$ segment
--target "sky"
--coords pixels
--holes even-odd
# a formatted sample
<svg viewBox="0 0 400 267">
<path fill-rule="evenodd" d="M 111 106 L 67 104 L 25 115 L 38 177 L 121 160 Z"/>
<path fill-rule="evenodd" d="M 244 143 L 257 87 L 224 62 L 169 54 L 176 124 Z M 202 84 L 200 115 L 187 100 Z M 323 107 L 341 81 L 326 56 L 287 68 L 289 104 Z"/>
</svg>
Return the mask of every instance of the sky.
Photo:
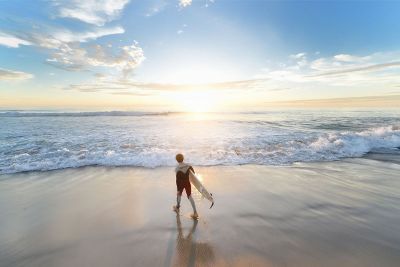
<svg viewBox="0 0 400 267">
<path fill-rule="evenodd" d="M 43 109 L 162 110 L 205 111 L 263 109 L 283 103 L 287 107 L 303 101 L 301 106 L 333 106 L 400 106 L 400 1 L 282 1 L 248 0 L 38 0 L 32 1 L 0 0 L 0 109 Z"/>
</svg>

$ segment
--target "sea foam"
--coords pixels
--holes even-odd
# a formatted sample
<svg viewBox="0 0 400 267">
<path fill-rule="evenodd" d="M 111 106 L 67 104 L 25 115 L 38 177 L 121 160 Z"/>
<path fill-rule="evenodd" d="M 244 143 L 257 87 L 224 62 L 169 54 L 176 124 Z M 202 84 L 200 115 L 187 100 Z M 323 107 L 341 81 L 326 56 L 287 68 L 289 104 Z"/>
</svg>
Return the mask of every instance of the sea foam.
<svg viewBox="0 0 400 267">
<path fill-rule="evenodd" d="M 150 168 L 175 165 L 174 155 L 179 152 L 184 153 L 188 161 L 195 165 L 234 165 L 243 164 L 286 165 L 296 162 L 319 161 L 329 161 L 349 157 L 359 157 L 371 151 L 398 153 L 400 145 L 400 130 L 398 117 L 394 115 L 380 114 L 372 116 L 358 116 L 359 114 L 347 114 L 341 117 L 335 114 L 321 116 L 313 113 L 284 113 L 213 115 L 200 119 L 187 114 L 173 113 L 149 113 L 125 112 L 77 114 L 44 115 L 35 115 L 31 112 L 4 113 L 0 117 L 2 125 L 0 132 L 0 174 L 28 171 L 41 171 L 93 165 L 112 166 L 137 166 Z"/>
</svg>

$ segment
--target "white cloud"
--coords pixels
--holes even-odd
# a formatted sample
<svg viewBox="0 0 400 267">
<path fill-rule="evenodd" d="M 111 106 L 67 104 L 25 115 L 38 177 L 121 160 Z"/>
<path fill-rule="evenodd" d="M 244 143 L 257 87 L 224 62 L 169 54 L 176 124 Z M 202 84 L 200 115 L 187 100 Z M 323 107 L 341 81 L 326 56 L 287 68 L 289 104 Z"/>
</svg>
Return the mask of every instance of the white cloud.
<svg viewBox="0 0 400 267">
<path fill-rule="evenodd" d="M 344 74 L 352 72 L 374 72 L 378 70 L 387 69 L 391 67 L 394 67 L 393 64 L 400 61 L 400 52 L 388 52 L 384 53 L 375 53 L 370 55 L 364 56 L 358 56 L 346 54 L 341 54 L 326 58 L 318 58 L 310 62 L 308 66 L 311 69 L 317 72 L 313 74 L 321 75 Z"/>
<path fill-rule="evenodd" d="M 96 75 L 97 79 L 88 83 L 76 84 L 71 85 L 65 88 L 67 90 L 75 90 L 83 92 L 99 92 L 97 91 L 107 92 L 113 94 L 139 95 L 148 94 L 157 94 L 163 91 L 171 92 L 176 91 L 203 90 L 205 89 L 210 90 L 246 90 L 259 89 L 264 87 L 266 79 L 255 79 L 231 81 L 208 83 L 193 84 L 181 83 L 171 83 L 149 82 L 141 82 L 129 79 L 116 79 L 112 76 L 105 77 L 104 75 Z"/>
<path fill-rule="evenodd" d="M 296 54 L 287 62 L 279 64 L 274 67 L 265 68 L 262 73 L 253 77 L 253 79 L 245 80 L 198 84 L 150 82 L 141 82 L 128 79 L 122 79 L 111 76 L 106 76 L 102 75 L 93 81 L 87 83 L 71 85 L 68 89 L 76 90 L 86 92 L 95 92 L 99 91 L 116 94 L 136 95 L 151 94 L 157 94 L 162 91 L 170 92 L 174 91 L 201 90 L 230 90 L 234 91 L 249 90 L 253 90 L 253 92 L 268 92 L 273 93 L 277 91 L 312 88 L 318 88 L 326 90 L 341 89 L 349 87 L 354 88 L 376 88 L 380 90 L 384 93 L 384 88 L 391 88 L 396 85 L 400 84 L 400 52 L 394 53 L 377 53 L 362 57 L 363 62 L 342 62 L 343 57 L 339 59 L 335 56 L 323 58 L 317 58 L 307 61 L 305 54 L 301 55 Z M 120 65 L 115 64 L 113 60 L 109 61 L 103 59 L 100 64 L 104 66 L 111 66 L 123 69 Z M 101 52 L 95 54 L 101 55 Z"/>
<path fill-rule="evenodd" d="M 92 29 L 94 30 L 83 32 L 74 32 L 64 29 L 55 29 L 52 33 L 38 32 L 34 32 L 22 35 L 25 41 L 30 44 L 44 49 L 50 55 L 46 62 L 54 66 L 66 70 L 78 71 L 91 69 L 97 67 L 105 67 L 114 68 L 119 71 L 124 76 L 129 75 L 144 59 L 143 51 L 136 42 L 129 46 L 123 46 L 118 49 L 109 44 L 101 45 L 86 44 L 86 42 L 105 36 L 115 34 L 119 34 L 124 32 L 123 27 L 102 27 Z M 15 35 L 15 39 L 22 39 Z"/>
<path fill-rule="evenodd" d="M 369 59 L 368 55 L 367 57 L 362 57 L 346 54 L 337 54 L 339 55 L 335 55 L 334 58 L 335 60 L 345 62 L 363 62 L 368 60 Z"/>
<path fill-rule="evenodd" d="M 41 48 L 43 52 L 48 55 L 47 63 L 62 69 L 76 71 L 95 70 L 99 68 L 109 68 L 116 76 L 125 77 L 131 74 L 136 67 L 140 65 L 145 58 L 142 48 L 135 42 L 131 45 L 127 45 L 119 47 L 113 46 L 109 43 L 104 45 L 96 44 L 92 41 L 105 36 L 124 33 L 126 31 L 122 27 L 118 26 L 108 27 L 103 25 L 107 22 L 117 18 L 129 0 L 50 0 L 57 12 L 55 16 L 73 18 L 98 26 L 90 25 L 86 25 L 86 31 L 78 32 L 64 28 L 43 25 L 32 27 L 30 31 L 20 33 L 7 34 L 0 31 L 0 45 L 17 48 L 21 45 L 31 45 Z M 22 79 L 31 78 L 30 74 L 2 70 L 2 79 Z"/>
<path fill-rule="evenodd" d="M 395 84 L 400 83 L 400 52 L 382 52 L 364 56 L 357 56 L 346 54 L 342 54 L 329 57 L 322 57 L 307 61 L 304 54 L 300 53 L 288 57 L 292 60 L 291 64 L 280 64 L 276 67 L 265 68 L 260 75 L 255 76 L 258 78 L 264 78 L 270 80 L 265 85 L 265 89 L 272 88 L 294 88 L 298 87 L 307 88 L 344 88 L 348 87 L 365 88 L 374 88 L 381 90 L 385 88 L 389 88 Z"/>
<path fill-rule="evenodd" d="M 94 52 L 88 59 L 88 64 L 95 66 L 114 67 L 121 71 L 125 77 L 130 74 L 133 70 L 143 62 L 145 58 L 144 53 L 141 47 L 140 48 L 136 42 L 129 46 L 122 46 L 118 52 L 114 54 L 111 50 L 106 50 L 103 46 L 97 45 Z"/>
<path fill-rule="evenodd" d="M 343 63 L 335 60 L 333 60 L 330 58 L 319 58 L 314 60 L 309 64 L 309 68 L 310 68 L 317 71 L 327 71 L 340 68 L 341 66 L 342 68 Z"/>
<path fill-rule="evenodd" d="M 307 65 L 308 63 L 307 58 L 307 54 L 304 52 L 295 54 L 289 56 L 290 59 L 295 61 L 296 63 L 296 65 L 291 67 L 292 68 L 297 68 L 297 69 Z"/>
<path fill-rule="evenodd" d="M 13 48 L 17 48 L 21 45 L 30 45 L 32 44 L 28 41 L 5 33 L 0 32 L 0 45 L 1 45 Z"/>
<path fill-rule="evenodd" d="M 186 7 L 191 5 L 192 4 L 192 0 L 179 0 L 179 6 L 182 7 Z"/>
<path fill-rule="evenodd" d="M 209 4 L 211 4 L 215 2 L 215 0 L 206 0 L 205 7 L 209 7 Z"/>
<path fill-rule="evenodd" d="M 71 18 L 76 19 L 87 23 L 92 24 L 99 26 L 103 26 L 107 22 L 111 21 L 117 18 L 129 0 L 65 0 L 53 0 L 53 4 L 58 10 L 58 17 Z"/>
<path fill-rule="evenodd" d="M 360 66 L 352 68 L 339 69 L 328 72 L 321 73 L 316 75 L 317 76 L 324 76 L 333 75 L 346 74 L 356 72 L 369 72 L 382 70 L 387 69 L 391 67 L 400 67 L 400 61 L 396 61 L 394 62 L 390 62 L 365 66 Z"/>
<path fill-rule="evenodd" d="M 33 78 L 34 76 L 33 74 L 27 73 L 24 72 L 11 70 L 3 69 L 0 68 L 0 80 L 23 80 Z"/>
<path fill-rule="evenodd" d="M 66 29 L 48 29 L 41 32 L 35 32 L 25 33 L 23 38 L 27 40 L 32 45 L 33 45 L 48 49 L 58 49 L 66 44 L 78 43 L 82 43 L 98 39 L 105 36 L 124 33 L 125 31 L 121 26 L 115 26 L 117 27 L 101 28 L 95 28 L 90 31 L 82 32 L 72 32 Z"/>
<path fill-rule="evenodd" d="M 316 88 L 323 91 L 336 90 L 347 90 L 344 88 L 378 88 L 383 95 L 387 89 L 400 84 L 400 52 L 393 53 L 377 53 L 362 57 L 362 62 L 344 62 L 341 57 L 335 57 L 317 58 L 307 61 L 305 54 L 301 55 L 296 54 L 287 62 L 279 64 L 274 67 L 265 68 L 261 74 L 253 77 L 253 79 L 245 80 L 195 84 L 181 83 L 143 82 L 133 80 L 128 77 L 122 78 L 115 76 L 96 75 L 95 79 L 86 83 L 70 85 L 66 89 L 84 92 L 100 92 L 123 95 L 155 95 L 161 92 L 212 90 L 224 90 L 243 93 L 243 89 L 255 93 L 265 92 L 271 94 L 281 93 L 286 90 L 289 96 L 291 90 L 306 90 Z M 99 48 L 97 59 L 89 59 L 89 63 L 94 66 L 107 66 L 123 70 L 125 66 L 123 62 L 118 62 L 118 56 L 116 55 L 110 59 L 101 55 L 103 48 Z M 133 69 L 141 62 L 139 60 L 127 69 Z M 134 53 L 140 56 L 141 52 L 133 49 Z"/>
<path fill-rule="evenodd" d="M 159 13 L 164 10 L 167 5 L 167 2 L 163 0 L 160 0 L 152 5 L 148 10 L 145 15 L 146 17 L 150 17 L 155 15 Z"/>
<path fill-rule="evenodd" d="M 101 37 L 109 35 L 120 34 L 124 33 L 125 31 L 122 27 L 116 26 L 118 27 L 104 28 L 99 28 L 93 31 L 84 32 L 78 33 L 80 32 L 73 32 L 66 30 L 57 32 L 53 34 L 53 37 L 58 40 L 64 42 L 86 42 L 90 40 L 94 40 Z"/>
<path fill-rule="evenodd" d="M 302 59 L 306 57 L 306 53 L 302 52 L 303 53 L 293 54 L 295 55 L 290 55 L 290 58 L 295 59 Z"/>
<path fill-rule="evenodd" d="M 64 43 L 55 50 L 47 61 L 51 65 L 67 70 L 78 71 L 89 69 L 92 67 L 105 67 L 114 68 L 120 72 L 125 77 L 133 72 L 133 70 L 142 63 L 145 58 L 142 48 L 139 47 L 137 43 L 135 43 L 129 46 L 121 46 L 117 52 L 107 46 L 98 45 L 86 47 L 82 47 L 77 43 Z"/>
</svg>

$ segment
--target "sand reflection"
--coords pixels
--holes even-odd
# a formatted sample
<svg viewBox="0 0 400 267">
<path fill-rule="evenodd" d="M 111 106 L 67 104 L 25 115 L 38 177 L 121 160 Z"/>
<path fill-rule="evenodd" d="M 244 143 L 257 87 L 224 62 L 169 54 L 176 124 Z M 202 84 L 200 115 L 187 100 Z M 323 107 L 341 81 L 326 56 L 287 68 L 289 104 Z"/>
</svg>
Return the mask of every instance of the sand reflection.
<svg viewBox="0 0 400 267">
<path fill-rule="evenodd" d="M 212 266 L 215 259 L 213 248 L 209 244 L 202 242 L 196 242 L 196 229 L 198 224 L 198 220 L 193 220 L 192 226 L 188 234 L 185 236 L 183 232 L 181 221 L 179 215 L 176 216 L 177 227 L 178 233 L 177 231 L 176 250 L 175 257 L 174 261 L 173 266 Z"/>
</svg>

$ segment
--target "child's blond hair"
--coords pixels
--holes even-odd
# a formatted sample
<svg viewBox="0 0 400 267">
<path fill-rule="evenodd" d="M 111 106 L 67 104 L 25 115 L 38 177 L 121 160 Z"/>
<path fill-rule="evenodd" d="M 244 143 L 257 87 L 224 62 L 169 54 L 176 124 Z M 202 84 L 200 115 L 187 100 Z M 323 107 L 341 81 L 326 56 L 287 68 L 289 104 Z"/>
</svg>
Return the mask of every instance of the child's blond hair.
<svg viewBox="0 0 400 267">
<path fill-rule="evenodd" d="M 182 161 L 183 163 L 184 158 L 185 157 L 181 154 L 177 154 L 176 157 L 177 162 L 181 163 Z"/>
</svg>

